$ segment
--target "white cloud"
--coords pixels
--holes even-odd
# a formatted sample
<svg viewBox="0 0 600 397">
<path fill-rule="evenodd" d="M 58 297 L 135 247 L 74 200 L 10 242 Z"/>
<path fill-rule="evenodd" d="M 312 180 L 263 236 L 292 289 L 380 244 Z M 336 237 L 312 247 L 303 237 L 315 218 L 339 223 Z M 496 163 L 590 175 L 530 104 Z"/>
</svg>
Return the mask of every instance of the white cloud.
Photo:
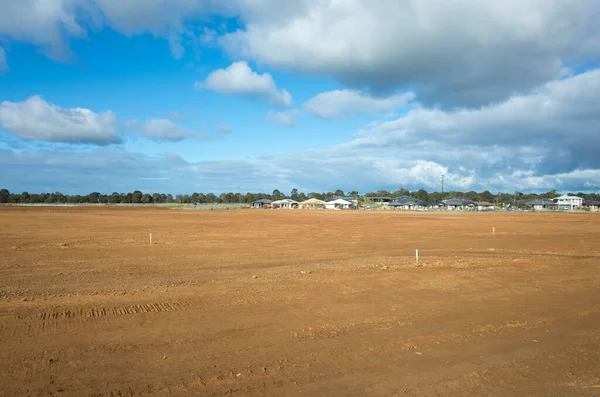
<svg viewBox="0 0 600 397">
<path fill-rule="evenodd" d="M 187 48 L 214 42 L 215 32 L 223 31 L 205 26 L 211 15 L 239 19 L 240 29 L 220 36 L 217 41 L 237 58 L 251 59 L 267 66 L 272 66 L 335 78 L 347 87 L 387 92 L 406 87 L 414 91 L 420 103 L 451 107 L 474 106 L 501 101 L 515 93 L 524 93 L 532 88 L 565 75 L 570 65 L 577 66 L 597 61 L 600 56 L 600 25 L 597 20 L 600 4 L 587 0 L 572 0 L 567 6 L 561 0 L 522 0 L 496 1 L 462 0 L 441 3 L 436 0 L 376 0 L 335 0 L 283 2 L 279 0 L 233 0 L 226 2 L 211 0 L 89 0 L 13 1 L 3 0 L 0 16 L 0 36 L 33 44 L 55 59 L 69 59 L 69 38 L 85 38 L 87 27 L 99 28 L 108 26 L 127 36 L 148 33 L 167 39 L 174 57 L 181 57 Z M 204 32 L 197 28 L 198 22 L 202 23 Z"/>
<path fill-rule="evenodd" d="M 516 92 L 524 92 L 538 85 L 560 77 L 568 65 L 577 64 L 600 57 L 600 26 L 597 22 L 600 3 L 586 0 L 573 0 L 567 5 L 561 0 L 538 1 L 530 0 L 491 1 L 465 0 L 446 2 L 431 0 L 393 0 L 301 1 L 285 4 L 278 0 L 238 0 L 238 13 L 243 23 L 242 28 L 221 38 L 221 43 L 235 56 L 253 60 L 262 64 L 327 76 L 333 76 L 346 85 L 383 91 L 396 87 L 410 86 L 416 92 L 418 100 L 426 104 L 439 103 L 449 106 L 475 106 L 504 99 Z"/>
<path fill-rule="evenodd" d="M 235 62 L 225 69 L 218 69 L 209 74 L 207 78 L 202 82 L 195 82 L 195 89 L 209 89 L 224 94 L 234 94 L 259 97 L 263 98 L 269 102 L 272 106 L 289 106 L 292 102 L 292 96 L 285 90 L 279 90 L 271 75 L 268 73 L 259 74 L 253 71 L 244 60 L 239 62 Z"/>
<path fill-rule="evenodd" d="M 42 51 L 51 58 L 63 60 L 67 59 L 72 55 L 67 43 L 67 37 L 75 37 L 79 38 L 86 37 L 87 33 L 80 23 L 75 19 L 78 11 L 88 10 L 89 3 L 84 0 L 78 0 L 68 1 L 64 0 L 42 1 L 34 1 L 30 0 L 16 1 L 5 0 L 1 2 L 0 23 L 0 36 L 10 37 L 15 40 L 26 42 L 41 47 Z"/>
<path fill-rule="evenodd" d="M 447 187 L 451 189 L 488 189 L 510 191 L 517 189 L 548 190 L 557 187 L 568 189 L 590 189 L 598 185 L 600 172 L 600 114 L 596 111 L 600 106 L 600 69 L 543 85 L 526 95 L 517 95 L 501 103 L 468 110 L 445 111 L 437 109 L 415 108 L 396 120 L 374 123 L 360 133 L 359 137 L 350 142 L 319 150 L 303 152 L 285 160 L 294 164 L 298 177 L 306 176 L 302 183 L 309 183 L 310 178 L 326 181 L 347 180 L 349 185 L 370 189 L 374 186 L 388 187 L 401 186 L 432 189 L 439 189 L 439 175 L 446 174 Z M 309 173 L 309 169 L 319 169 L 319 174 Z"/>
<path fill-rule="evenodd" d="M 170 112 L 168 115 L 168 117 L 174 120 L 178 120 L 179 121 L 183 120 L 187 118 L 187 115 L 182 113 L 176 112 Z"/>
<path fill-rule="evenodd" d="M 121 138 L 118 133 L 116 114 L 109 110 L 98 114 L 88 109 L 82 108 L 65 109 L 47 102 L 39 96 L 33 96 L 23 102 L 15 102 L 5 101 L 0 104 L 0 128 L 4 129 L 21 138 L 52 142 L 85 143 L 100 145 L 104 145 L 121 142 Z"/>
<path fill-rule="evenodd" d="M 337 90 L 320 93 L 306 102 L 303 107 L 311 113 L 322 118 L 335 118 L 360 113 L 372 113 L 388 111 L 407 104 L 414 98 L 414 93 L 405 93 L 382 98 L 376 98 L 364 93 L 358 91 L 345 89 L 346 90 Z"/>
<path fill-rule="evenodd" d="M 269 111 L 267 115 L 267 119 L 273 122 L 282 124 L 288 127 L 295 127 L 296 123 L 295 118 L 299 113 L 299 111 L 295 109 L 291 109 L 293 110 L 279 112 Z"/>
<path fill-rule="evenodd" d="M 230 126 L 220 123 L 218 123 L 217 126 L 217 132 L 223 134 L 228 134 L 232 133 L 232 129 Z"/>
<path fill-rule="evenodd" d="M 2 46 L 1 48 L 0 46 L 0 75 L 5 74 L 9 71 L 8 63 L 7 62 L 6 57 L 6 53 Z"/>
<path fill-rule="evenodd" d="M 70 37 L 83 38 L 87 36 L 86 27 L 96 28 L 109 26 L 118 32 L 128 36 L 147 33 L 167 39 L 174 57 L 179 58 L 183 55 L 186 45 L 193 45 L 197 38 L 186 28 L 186 24 L 215 10 L 216 1 L 208 0 L 72 0 L 27 0 L 17 1 L 3 0 L 1 4 L 0 23 L 0 35 L 39 46 L 48 55 L 53 59 L 66 60 L 72 56 L 69 47 Z"/>
<path fill-rule="evenodd" d="M 190 130 L 178 125 L 167 119 L 151 119 L 146 121 L 143 123 L 139 123 L 135 120 L 129 120 L 125 122 L 125 127 L 131 129 L 135 129 L 139 131 L 140 135 L 148 139 L 160 141 L 178 141 L 186 138 L 203 136 L 202 132 Z"/>
</svg>

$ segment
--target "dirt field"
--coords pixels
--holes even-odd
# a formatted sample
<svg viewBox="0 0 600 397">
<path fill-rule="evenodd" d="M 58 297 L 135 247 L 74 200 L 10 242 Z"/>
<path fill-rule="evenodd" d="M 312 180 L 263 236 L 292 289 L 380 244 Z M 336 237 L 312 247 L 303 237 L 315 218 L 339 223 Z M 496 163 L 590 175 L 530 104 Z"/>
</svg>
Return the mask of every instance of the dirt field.
<svg viewBox="0 0 600 397">
<path fill-rule="evenodd" d="M 0 208 L 0 396 L 320 396 L 600 396 L 600 214 L 562 214 L 436 213 L 309 211 L 181 211 L 161 209 L 77 208 Z M 415 267 L 415 248 L 419 249 L 421 266 Z"/>
</svg>

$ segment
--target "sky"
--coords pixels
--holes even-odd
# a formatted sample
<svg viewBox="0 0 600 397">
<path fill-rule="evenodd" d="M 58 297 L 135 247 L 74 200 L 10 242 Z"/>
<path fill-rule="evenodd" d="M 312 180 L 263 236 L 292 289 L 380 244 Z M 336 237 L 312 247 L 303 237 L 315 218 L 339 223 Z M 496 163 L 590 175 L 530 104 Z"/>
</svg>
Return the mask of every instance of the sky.
<svg viewBox="0 0 600 397">
<path fill-rule="evenodd" d="M 600 2 L 585 0 L 516 0 L 494 1 L 466 0 L 228 0 L 0 0 L 0 187 L 15 192 L 109 193 L 138 190 L 163 193 L 291 191 L 368 191 L 400 189 L 439 191 L 442 173 L 446 190 L 597 192 L 600 188 L 600 26 Z"/>
</svg>

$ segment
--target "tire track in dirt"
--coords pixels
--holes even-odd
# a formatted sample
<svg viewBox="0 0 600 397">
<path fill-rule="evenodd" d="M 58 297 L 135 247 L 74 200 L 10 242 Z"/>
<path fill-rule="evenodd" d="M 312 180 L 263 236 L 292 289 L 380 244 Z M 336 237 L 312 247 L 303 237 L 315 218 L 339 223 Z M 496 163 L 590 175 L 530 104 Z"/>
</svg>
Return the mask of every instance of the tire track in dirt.
<svg viewBox="0 0 600 397">
<path fill-rule="evenodd" d="M 175 311 L 184 309 L 195 304 L 195 302 L 155 302 L 147 303 L 135 304 L 111 307 L 104 307 L 82 308 L 77 309 L 61 308 L 50 310 L 45 310 L 38 314 L 37 318 L 40 320 L 53 320 L 77 318 L 84 318 L 110 316 L 123 315 L 129 315 L 145 313 L 155 313 Z"/>
<path fill-rule="evenodd" d="M 0 339 L 8 334 L 11 338 L 22 337 L 33 337 L 46 334 L 55 335 L 83 328 L 92 329 L 102 328 L 103 324 L 111 318 L 115 319 L 123 316 L 144 315 L 182 311 L 197 306 L 199 302 L 193 301 L 155 302 L 123 305 L 117 306 L 75 307 L 62 307 L 44 308 L 40 311 L 30 310 L 26 312 L 22 311 L 12 317 L 10 326 L 3 326 L 0 330 Z"/>
</svg>

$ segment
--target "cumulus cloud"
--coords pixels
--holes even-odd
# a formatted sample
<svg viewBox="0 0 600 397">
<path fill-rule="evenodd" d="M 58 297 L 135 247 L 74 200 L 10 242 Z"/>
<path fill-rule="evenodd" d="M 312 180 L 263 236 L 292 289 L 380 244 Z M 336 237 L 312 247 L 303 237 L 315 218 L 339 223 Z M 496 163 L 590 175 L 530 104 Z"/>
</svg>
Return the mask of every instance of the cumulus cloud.
<svg viewBox="0 0 600 397">
<path fill-rule="evenodd" d="M 52 58 L 65 59 L 70 55 L 68 39 L 86 37 L 86 28 L 108 26 L 127 36 L 148 33 L 167 39 L 174 57 L 181 57 L 187 47 L 214 42 L 217 30 L 207 29 L 199 33 L 193 25 L 215 14 L 227 18 L 237 18 L 240 26 L 236 31 L 223 34 L 216 40 L 237 58 L 251 59 L 261 64 L 335 78 L 347 87 L 383 92 L 408 87 L 416 93 L 418 101 L 427 105 L 436 104 L 446 108 L 478 106 L 504 100 L 516 93 L 524 93 L 537 86 L 568 74 L 570 69 L 598 61 L 600 57 L 600 26 L 597 22 L 600 4 L 587 0 L 573 0 L 567 5 L 559 0 L 492 1 L 464 0 L 442 3 L 432 0 L 323 1 L 235 0 L 224 2 L 213 0 L 129 0 L 64 0 L 42 1 L 3 1 L 0 19 L 0 36 L 37 45 Z"/>
<path fill-rule="evenodd" d="M 415 108 L 395 120 L 374 123 L 360 132 L 357 138 L 349 142 L 318 150 L 307 151 L 272 161 L 294 164 L 294 179 L 299 186 L 307 185 L 312 180 L 320 186 L 328 186 L 334 181 L 354 189 L 366 190 L 398 187 L 439 189 L 439 175 L 444 174 L 447 189 L 534 190 L 595 190 L 600 183 L 600 116 L 596 110 L 600 105 L 600 97 L 596 94 L 600 88 L 600 70 L 593 70 L 558 81 L 542 85 L 525 95 L 516 95 L 501 103 L 468 110 L 445 111 L 437 109 Z"/>
<path fill-rule="evenodd" d="M 66 60 L 72 56 L 69 46 L 70 38 L 85 38 L 89 27 L 96 28 L 108 26 L 118 32 L 128 36 L 147 33 L 167 39 L 174 57 L 179 58 L 183 55 L 186 45 L 192 45 L 204 35 L 197 36 L 186 25 L 196 18 L 204 16 L 221 8 L 215 0 L 126 0 L 62 0 L 40 1 L 33 0 L 13 1 L 2 1 L 2 13 L 0 13 L 0 35 L 39 46 L 42 51 L 53 59 Z"/>
<path fill-rule="evenodd" d="M 0 75 L 6 74 L 9 70 L 8 64 L 6 58 L 6 53 L 2 46 L 1 48 L 0 46 Z"/>
<path fill-rule="evenodd" d="M 319 117 L 328 119 L 341 117 L 358 113 L 372 113 L 389 111 L 410 102 L 414 97 L 414 93 L 407 93 L 390 96 L 382 98 L 376 98 L 364 93 L 358 91 L 345 89 L 346 90 L 337 90 L 320 93 L 306 102 L 303 107 L 311 113 Z"/>
<path fill-rule="evenodd" d="M 484 147 L 488 150 L 492 147 L 522 148 L 531 147 L 538 152 L 537 160 L 540 171 L 561 172 L 582 168 L 600 168 L 600 157 L 596 155 L 600 147 L 600 114 L 596 111 L 600 106 L 600 97 L 596 94 L 600 88 L 600 69 L 590 71 L 558 81 L 545 84 L 533 90 L 528 94 L 514 96 L 504 102 L 475 109 L 466 109 L 451 111 L 421 108 L 414 109 L 398 119 L 377 124 L 366 131 L 352 145 L 363 147 L 378 148 L 413 145 L 418 142 L 431 141 L 452 146 L 473 145 Z"/>
<path fill-rule="evenodd" d="M 149 119 L 142 124 L 135 120 L 127 120 L 124 127 L 137 130 L 144 138 L 160 141 L 179 141 L 186 138 L 203 136 L 202 132 L 195 131 L 187 129 L 167 119 Z"/>
<path fill-rule="evenodd" d="M 52 59 L 65 60 L 72 56 L 68 44 L 68 37 L 82 38 L 87 36 L 86 30 L 76 19 L 76 15 L 79 10 L 89 10 L 87 1 L 80 0 L 76 1 L 57 0 L 53 1 L 39 1 L 26 0 L 22 1 L 2 1 L 2 11 L 0 15 L 0 36 L 9 37 L 19 41 L 27 42 L 40 47 L 42 51 Z"/>
<path fill-rule="evenodd" d="M 121 138 L 118 133 L 117 120 L 116 116 L 112 111 L 108 110 L 102 113 L 95 113 L 89 109 L 81 108 L 66 109 L 47 102 L 39 96 L 33 96 L 23 102 L 15 102 L 5 101 L 0 104 L 0 128 L 5 130 L 21 138 L 51 142 L 84 143 L 99 145 L 106 145 L 120 142 Z"/>
<path fill-rule="evenodd" d="M 289 106 L 292 102 L 292 96 L 285 90 L 279 90 L 271 75 L 268 73 L 259 74 L 253 71 L 245 61 L 235 62 L 225 69 L 218 69 L 209 74 L 203 82 L 195 82 L 195 89 L 209 89 L 224 94 L 235 94 L 248 96 L 259 97 L 264 99 L 274 106 Z"/>
<path fill-rule="evenodd" d="M 269 111 L 267 115 L 267 120 L 284 125 L 288 127 L 295 127 L 296 123 L 295 118 L 299 113 L 299 111 L 295 109 L 291 109 L 293 110 L 279 112 Z"/>
<path fill-rule="evenodd" d="M 376 91 L 386 91 L 393 87 L 411 86 L 420 102 L 448 106 L 475 106 L 503 100 L 514 93 L 525 92 L 538 85 L 563 76 L 568 66 L 600 58 L 600 26 L 597 22 L 600 4 L 586 0 L 574 0 L 567 5 L 561 1 L 491 1 L 465 0 L 449 2 L 413 0 L 405 1 L 388 0 L 300 1 L 284 5 L 278 0 L 247 1 L 238 0 L 242 28 L 221 38 L 221 43 L 235 56 L 251 59 L 264 64 L 326 76 L 333 76 L 347 86 L 368 87 Z"/>
</svg>

